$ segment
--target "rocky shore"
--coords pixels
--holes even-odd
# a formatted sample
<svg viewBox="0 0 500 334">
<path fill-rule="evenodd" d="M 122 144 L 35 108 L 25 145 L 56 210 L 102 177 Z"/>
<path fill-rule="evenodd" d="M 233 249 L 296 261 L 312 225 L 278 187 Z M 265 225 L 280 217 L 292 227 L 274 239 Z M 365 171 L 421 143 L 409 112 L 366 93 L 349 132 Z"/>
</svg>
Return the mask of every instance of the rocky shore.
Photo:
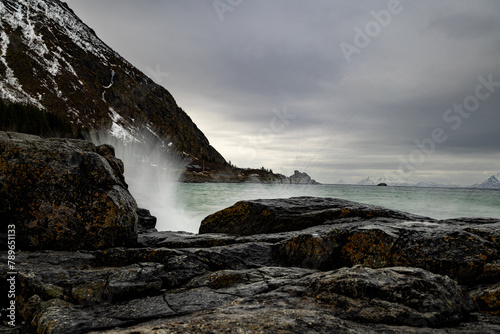
<svg viewBox="0 0 500 334">
<path fill-rule="evenodd" d="M 500 333 L 500 220 L 463 218 L 440 221 L 380 207 L 331 198 L 300 197 L 287 199 L 245 201 L 209 216 L 201 224 L 199 234 L 180 232 L 157 232 L 154 227 L 156 220 L 144 209 L 138 209 L 127 189 L 122 167 L 109 146 L 96 147 L 87 142 L 64 140 L 56 141 L 10 133 L 0 133 L 0 224 L 2 228 L 0 294 L 7 297 L 13 289 L 15 312 L 9 310 L 11 301 L 2 297 L 0 333 L 367 333 Z M 10 224 L 15 226 L 15 252 L 8 254 L 6 241 Z M 7 265 L 14 254 L 13 267 Z M 119 238 L 112 235 L 114 228 Z"/>
<path fill-rule="evenodd" d="M 194 171 L 184 171 L 180 177 L 180 182 L 189 183 L 247 183 L 270 184 L 284 184 L 307 185 L 315 185 L 320 184 L 309 176 L 306 172 L 294 171 L 294 174 L 288 177 L 282 174 L 271 172 L 273 171 L 262 169 L 245 169 L 234 167 L 218 165 L 218 169 L 214 168 L 209 171 L 202 171 L 198 172 Z"/>
</svg>

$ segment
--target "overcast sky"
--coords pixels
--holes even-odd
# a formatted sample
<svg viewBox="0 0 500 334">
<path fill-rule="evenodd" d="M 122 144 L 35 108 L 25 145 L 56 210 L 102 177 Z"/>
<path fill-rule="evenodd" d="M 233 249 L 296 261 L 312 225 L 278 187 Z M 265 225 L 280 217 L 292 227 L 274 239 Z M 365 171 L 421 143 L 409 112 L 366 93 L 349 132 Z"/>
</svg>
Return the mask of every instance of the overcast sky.
<svg viewBox="0 0 500 334">
<path fill-rule="evenodd" d="M 67 0 L 70 6 L 83 21 L 93 28 L 101 39 L 125 58 L 172 93 L 180 107 L 184 109 L 222 155 L 239 167 L 267 167 L 290 176 L 295 168 L 306 172 L 322 183 L 336 183 L 339 179 L 353 184 L 368 176 L 404 177 L 467 185 L 483 181 L 500 170 L 500 1 L 408 1 L 257 0 Z"/>
</svg>

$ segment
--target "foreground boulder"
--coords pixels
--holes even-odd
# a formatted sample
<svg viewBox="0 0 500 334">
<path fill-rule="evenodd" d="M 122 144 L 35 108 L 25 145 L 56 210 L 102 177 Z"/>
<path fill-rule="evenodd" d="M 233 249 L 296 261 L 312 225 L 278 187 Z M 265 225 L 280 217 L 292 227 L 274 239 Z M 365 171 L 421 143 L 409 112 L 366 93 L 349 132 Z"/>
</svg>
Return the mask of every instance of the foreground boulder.
<svg viewBox="0 0 500 334">
<path fill-rule="evenodd" d="M 97 147 L 88 141 L 65 139 L 45 139 L 35 136 L 16 133 L 0 132 L 0 222 L 3 233 L 7 230 L 7 225 L 15 225 L 17 249 L 63 249 L 67 250 L 86 249 L 99 249 L 126 245 L 135 241 L 137 237 L 137 204 L 127 189 L 123 174 L 123 164 L 114 155 L 114 149 L 106 145 Z"/>
<path fill-rule="evenodd" d="M 447 275 L 463 284 L 495 283 L 500 281 L 500 219 L 465 218 L 439 221 L 429 218 L 375 206 L 331 198 L 296 197 L 288 199 L 275 199 L 243 201 L 207 217 L 202 223 L 199 233 L 226 233 L 247 240 L 269 238 L 286 232 L 288 237 L 278 242 L 274 241 L 273 253 L 278 263 L 284 266 L 294 266 L 324 270 L 361 265 L 376 268 L 399 266 L 422 268 L 441 275 Z"/>
<path fill-rule="evenodd" d="M 313 297 L 332 308 L 332 313 L 342 318 L 358 321 L 364 323 L 381 323 L 399 325 L 407 325 L 421 327 L 436 327 L 453 326 L 463 322 L 476 307 L 471 297 L 466 294 L 455 281 L 445 276 L 436 275 L 424 270 L 413 268 L 396 267 L 380 269 L 372 269 L 356 266 L 352 268 L 342 268 L 332 273 L 323 273 L 314 275 L 309 286 Z"/>
<path fill-rule="evenodd" d="M 199 230 L 199 234 L 210 233 L 224 233 L 236 235 L 247 235 L 265 233 L 272 233 L 299 230 L 318 225 L 337 219 L 355 217 L 366 219 L 384 217 L 417 221 L 431 220 L 431 219 L 381 207 L 362 204 L 346 200 L 331 198 L 300 197 L 285 199 L 266 199 L 247 201 L 241 201 L 230 207 L 215 213 L 205 218 L 202 222 Z"/>
</svg>

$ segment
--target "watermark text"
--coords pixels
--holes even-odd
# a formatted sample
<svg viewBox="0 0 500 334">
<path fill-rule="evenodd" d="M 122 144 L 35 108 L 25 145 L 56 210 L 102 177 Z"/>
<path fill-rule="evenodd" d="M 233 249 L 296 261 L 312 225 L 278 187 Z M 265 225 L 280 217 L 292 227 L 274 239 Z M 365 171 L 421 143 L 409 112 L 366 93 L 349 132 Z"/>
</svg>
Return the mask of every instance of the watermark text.
<svg viewBox="0 0 500 334">
<path fill-rule="evenodd" d="M 462 103 L 454 103 L 452 107 L 445 110 L 442 117 L 444 122 L 450 125 L 451 129 L 455 131 L 459 129 L 462 125 L 464 120 L 469 118 L 475 112 L 479 110 L 482 101 L 487 100 L 500 86 L 500 81 L 494 81 L 491 73 L 487 77 L 481 76 L 478 77 L 479 84 L 475 87 L 474 92 L 463 99 Z M 417 148 L 411 151 L 407 157 L 399 156 L 400 163 L 398 173 L 403 176 L 410 176 L 416 171 L 417 167 L 423 164 L 428 156 L 435 153 L 438 144 L 442 144 L 448 140 L 448 132 L 439 126 L 433 129 L 428 137 L 422 140 L 415 140 L 414 142 Z"/>
<path fill-rule="evenodd" d="M 7 293 L 8 303 L 7 312 L 8 324 L 13 327 L 17 326 L 16 325 L 16 277 L 17 275 L 15 263 L 16 259 L 16 254 L 15 225 L 10 223 L 7 230 L 7 245 L 8 249 L 7 262 L 7 266 L 9 271 L 7 273 L 7 286 L 8 288 Z"/>
<path fill-rule="evenodd" d="M 272 110 L 274 116 L 270 120 L 267 127 L 262 128 L 257 135 L 253 140 L 248 140 L 245 144 L 241 146 L 241 149 L 246 151 L 250 156 L 251 160 L 256 156 L 257 152 L 263 144 L 267 144 L 272 142 L 276 135 L 280 134 L 285 131 L 286 127 L 292 123 L 290 122 L 298 116 L 288 111 L 286 105 L 281 111 L 276 108 Z"/>
<path fill-rule="evenodd" d="M 244 0 L 216 0 L 213 2 L 213 6 L 221 22 L 225 20 L 225 15 L 234 11 L 235 8 L 242 4 Z"/>
<path fill-rule="evenodd" d="M 377 37 L 382 31 L 385 28 L 391 23 L 394 16 L 400 14 L 403 10 L 403 6 L 399 0 L 388 0 L 387 8 L 379 11 L 370 10 L 370 14 L 373 19 L 369 21 L 364 25 L 364 29 L 357 26 L 354 29 L 355 35 L 354 35 L 352 44 L 345 42 L 339 44 L 342 53 L 348 64 L 352 63 L 352 56 L 360 54 L 362 50 L 369 46 L 373 38 Z"/>
</svg>

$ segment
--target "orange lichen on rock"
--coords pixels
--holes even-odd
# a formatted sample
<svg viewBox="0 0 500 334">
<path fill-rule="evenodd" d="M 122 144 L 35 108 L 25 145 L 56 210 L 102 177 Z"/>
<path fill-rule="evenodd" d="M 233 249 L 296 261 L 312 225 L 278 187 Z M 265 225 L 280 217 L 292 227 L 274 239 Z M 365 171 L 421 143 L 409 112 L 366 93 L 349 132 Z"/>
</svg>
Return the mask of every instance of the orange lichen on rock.
<svg viewBox="0 0 500 334">
<path fill-rule="evenodd" d="M 136 240 L 137 204 L 129 192 L 120 169 L 118 159 L 109 153 L 112 149 L 100 149 L 89 142 L 81 140 L 59 139 L 43 139 L 36 136 L 4 132 L 0 137 L 0 181 L 0 203 L 6 204 L 0 210 L 0 224 L 15 224 L 18 232 L 17 245 L 20 249 L 92 249 L 126 245 Z M 108 152 L 106 157 L 101 156 L 98 152 Z"/>
</svg>

